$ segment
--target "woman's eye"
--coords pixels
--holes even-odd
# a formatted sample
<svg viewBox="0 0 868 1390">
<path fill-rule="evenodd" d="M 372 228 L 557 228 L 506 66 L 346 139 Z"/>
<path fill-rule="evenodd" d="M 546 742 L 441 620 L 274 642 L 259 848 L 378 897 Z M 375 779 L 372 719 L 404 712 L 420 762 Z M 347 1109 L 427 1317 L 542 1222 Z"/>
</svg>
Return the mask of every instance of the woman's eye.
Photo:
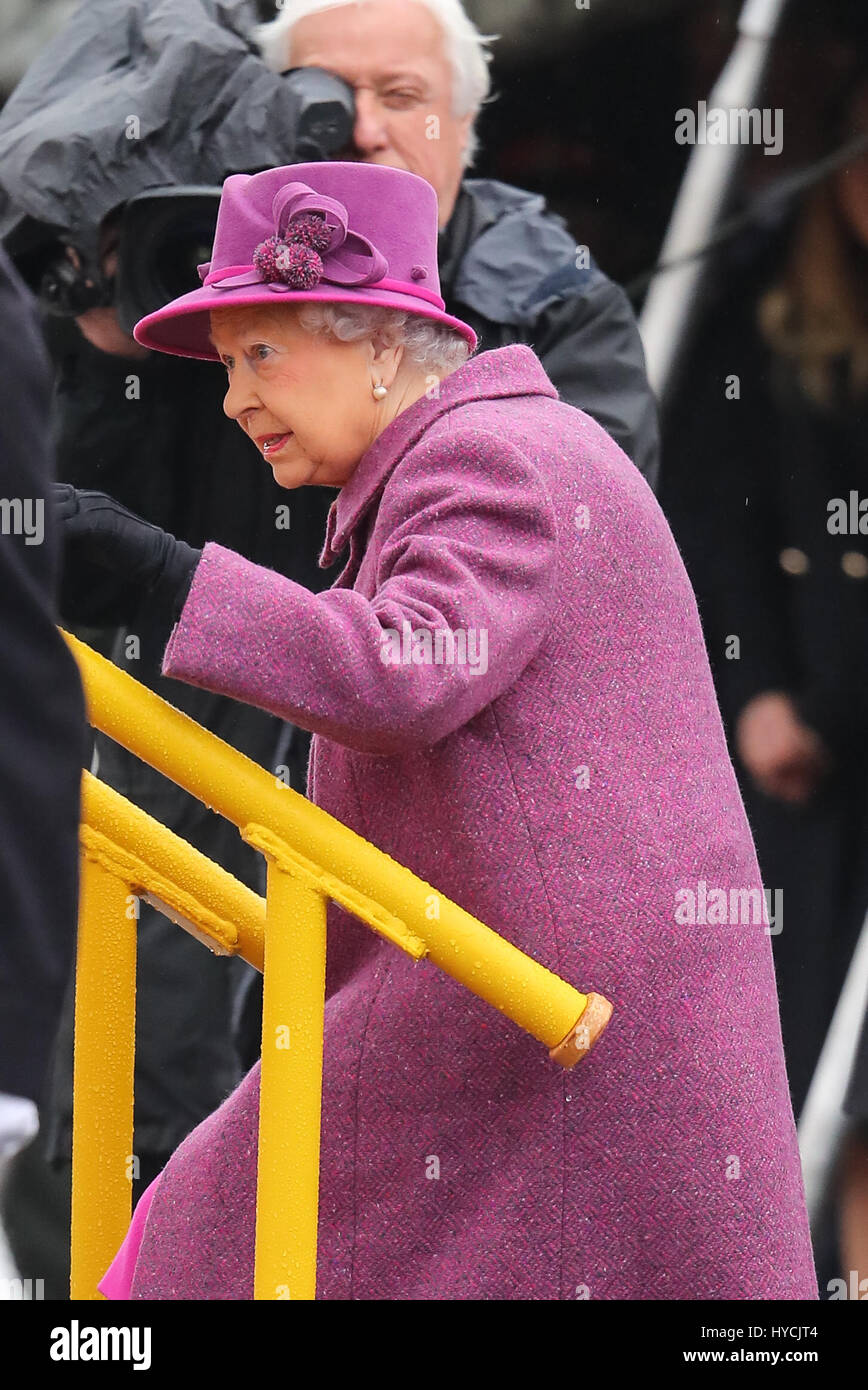
<svg viewBox="0 0 868 1390">
<path fill-rule="evenodd" d="M 416 102 L 418 98 L 415 93 L 406 91 L 393 91 L 386 94 L 386 101 L 399 105 L 407 106 Z"/>
<path fill-rule="evenodd" d="M 224 356 L 222 360 L 227 372 L 231 370 L 234 365 L 234 360 L 230 357 Z"/>
<path fill-rule="evenodd" d="M 271 353 L 271 349 L 267 345 L 261 344 L 253 345 L 252 352 L 254 357 L 258 360 L 264 360 Z"/>
</svg>

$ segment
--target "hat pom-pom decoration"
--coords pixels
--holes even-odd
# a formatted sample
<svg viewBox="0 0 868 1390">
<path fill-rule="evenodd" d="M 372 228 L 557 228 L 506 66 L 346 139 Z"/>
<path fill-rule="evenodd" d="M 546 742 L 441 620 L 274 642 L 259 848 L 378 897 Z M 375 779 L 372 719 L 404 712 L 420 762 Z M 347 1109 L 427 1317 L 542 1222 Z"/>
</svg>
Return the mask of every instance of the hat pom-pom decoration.
<svg viewBox="0 0 868 1390">
<path fill-rule="evenodd" d="M 316 213 L 301 213 L 292 218 L 287 227 L 283 237 L 286 242 L 299 243 L 312 249 L 321 255 L 329 250 L 332 240 L 333 230 L 321 215 Z"/>
<path fill-rule="evenodd" d="M 317 285 L 322 278 L 323 264 L 320 255 L 312 248 L 296 243 L 289 243 L 277 237 L 270 237 L 256 247 L 253 257 L 254 266 L 265 281 L 282 283 L 292 289 L 307 290 Z"/>
<path fill-rule="evenodd" d="M 332 230 L 320 215 L 308 213 L 299 215 L 290 222 L 283 237 L 271 236 L 256 246 L 253 256 L 254 266 L 265 281 L 280 282 L 290 288 L 308 291 L 320 282 L 324 270 L 321 254 L 328 250 L 332 237 Z"/>
<path fill-rule="evenodd" d="M 270 237 L 258 244 L 255 248 L 253 254 L 253 263 L 256 269 L 263 279 L 267 281 L 278 279 L 275 256 L 276 248 L 282 244 L 278 237 Z"/>
</svg>

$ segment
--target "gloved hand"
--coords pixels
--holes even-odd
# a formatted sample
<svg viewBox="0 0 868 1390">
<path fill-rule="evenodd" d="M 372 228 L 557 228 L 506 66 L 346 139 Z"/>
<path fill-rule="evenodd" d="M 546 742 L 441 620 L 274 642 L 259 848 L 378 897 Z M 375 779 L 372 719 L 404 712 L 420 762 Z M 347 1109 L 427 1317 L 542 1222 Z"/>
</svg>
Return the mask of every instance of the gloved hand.
<svg viewBox="0 0 868 1390">
<path fill-rule="evenodd" d="M 148 612 L 169 629 L 177 620 L 187 596 L 201 552 L 138 516 L 102 492 L 76 489 L 68 483 L 52 483 L 53 500 L 64 538 L 65 564 L 73 555 L 114 575 L 122 592 L 146 601 Z"/>
</svg>

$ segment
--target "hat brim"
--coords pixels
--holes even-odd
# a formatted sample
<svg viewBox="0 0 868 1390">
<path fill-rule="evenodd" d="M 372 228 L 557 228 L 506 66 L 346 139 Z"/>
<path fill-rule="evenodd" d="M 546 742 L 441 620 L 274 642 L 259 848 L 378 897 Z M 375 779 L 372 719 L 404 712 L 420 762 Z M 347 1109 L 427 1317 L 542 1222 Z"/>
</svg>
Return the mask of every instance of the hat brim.
<svg viewBox="0 0 868 1390">
<path fill-rule="evenodd" d="M 276 308 L 283 304 L 314 302 L 357 303 L 406 311 L 442 324 L 455 330 L 468 342 L 473 351 L 477 345 L 477 336 L 471 327 L 462 321 L 416 298 L 398 292 L 365 287 L 355 288 L 351 291 L 329 286 L 303 291 L 264 284 L 223 290 L 206 286 L 187 293 L 138 321 L 133 330 L 135 340 L 145 347 L 168 354 L 218 362 L 219 357 L 210 339 L 210 315 L 213 310 L 238 307 L 261 306 Z"/>
</svg>

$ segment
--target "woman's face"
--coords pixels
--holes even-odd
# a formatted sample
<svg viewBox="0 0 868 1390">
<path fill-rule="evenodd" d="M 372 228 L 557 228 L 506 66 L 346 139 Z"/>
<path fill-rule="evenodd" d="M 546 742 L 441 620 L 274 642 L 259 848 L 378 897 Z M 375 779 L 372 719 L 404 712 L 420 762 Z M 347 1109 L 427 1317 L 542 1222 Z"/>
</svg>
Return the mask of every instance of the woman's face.
<svg viewBox="0 0 868 1390">
<path fill-rule="evenodd" d="M 378 353 L 370 341 L 347 343 L 307 332 L 299 325 L 293 306 L 222 308 L 211 313 L 211 339 L 229 375 L 223 410 L 249 435 L 272 468 L 277 484 L 290 489 L 309 484 L 341 487 L 351 475 L 359 459 L 395 413 L 392 401 L 373 398 L 373 387 L 381 382 L 390 387 L 400 362 L 401 349 L 391 348 Z"/>
</svg>

